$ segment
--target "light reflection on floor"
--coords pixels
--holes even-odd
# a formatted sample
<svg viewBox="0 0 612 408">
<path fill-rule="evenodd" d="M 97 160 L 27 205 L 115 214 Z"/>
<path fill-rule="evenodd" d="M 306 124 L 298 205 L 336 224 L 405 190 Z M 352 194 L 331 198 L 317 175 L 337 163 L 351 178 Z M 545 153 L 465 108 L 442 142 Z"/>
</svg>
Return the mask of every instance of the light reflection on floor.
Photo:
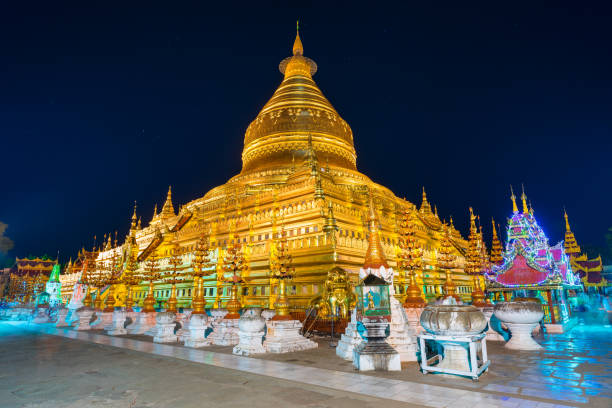
<svg viewBox="0 0 612 408">
<path fill-rule="evenodd" d="M 486 393 L 495 398 L 487 402 L 492 406 L 532 406 L 551 407 L 557 404 L 587 405 L 591 407 L 612 407 L 612 325 L 597 325 L 597 320 L 587 317 L 569 333 L 543 336 L 537 339 L 545 348 L 538 352 L 519 352 L 505 350 L 500 343 L 490 345 L 490 355 L 493 362 L 491 371 L 480 383 L 418 375 L 418 370 L 403 371 L 399 373 L 371 376 L 373 382 L 367 389 L 377 396 L 384 395 L 392 388 L 399 400 L 404 397 L 407 389 L 421 394 L 426 393 L 434 406 L 462 406 L 458 399 L 467 406 L 474 394 L 481 398 Z M 238 365 L 245 370 L 263 370 L 260 374 L 269 375 L 279 371 L 302 377 L 310 370 L 324 369 L 335 380 L 322 379 L 322 383 L 350 391 L 355 375 L 347 370 L 333 371 L 333 365 L 327 367 L 319 362 L 318 358 L 335 362 L 332 350 L 319 350 L 291 353 L 291 363 L 279 361 L 265 361 L 264 366 L 252 359 L 240 359 Z M 227 355 L 228 350 L 208 348 L 213 353 L 202 353 L 188 349 L 173 347 L 168 348 L 150 343 L 137 342 L 140 351 L 176 357 L 202 363 L 230 367 L 238 362 L 237 357 Z M 132 348 L 130 338 L 99 336 L 105 338 L 102 343 L 124 348 Z M 11 335 L 12 329 L 0 323 L 0 335 Z M 81 334 L 74 331 L 64 331 L 64 337 L 76 338 Z M 38 357 L 45 361 L 45 354 L 55 351 L 42 349 Z M 309 367 L 299 366 L 304 362 L 315 365 Z M 541 399 L 552 403 L 536 402 Z M 364 391 L 357 387 L 354 391 Z M 527 401 L 533 397 L 536 401 Z"/>
</svg>

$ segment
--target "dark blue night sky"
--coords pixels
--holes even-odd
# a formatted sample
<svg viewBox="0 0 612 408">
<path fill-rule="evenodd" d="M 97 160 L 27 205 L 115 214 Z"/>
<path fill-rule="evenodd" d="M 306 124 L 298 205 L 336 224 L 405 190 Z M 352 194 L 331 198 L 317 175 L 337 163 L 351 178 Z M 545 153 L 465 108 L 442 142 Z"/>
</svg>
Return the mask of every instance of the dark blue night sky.
<svg viewBox="0 0 612 408">
<path fill-rule="evenodd" d="M 320 69 L 313 79 L 354 131 L 359 170 L 403 197 L 420 204 L 422 185 L 444 219 L 453 214 L 456 226 L 466 233 L 469 205 L 481 216 L 489 236 L 491 215 L 502 225 L 511 211 L 509 184 L 519 190 L 523 182 L 538 218 L 553 243 L 563 239 L 563 205 L 567 210 L 579 244 L 603 245 L 606 229 L 612 226 L 612 52 L 612 10 L 607 4 L 584 2 L 484 2 L 476 6 L 460 2 L 411 2 L 399 8 L 375 1 L 364 4 L 299 1 L 293 9 L 284 2 L 253 6 L 231 4 L 225 9 L 212 8 L 212 2 L 74 2 L 11 2 L 0 9 L 0 135 L 3 173 L 0 204 L 0 221 L 9 224 L 6 234 L 16 242 L 11 256 L 59 254 L 63 262 L 82 246 L 91 247 L 93 237 L 118 229 L 121 236 L 128 230 L 134 199 L 145 224 L 151 219 L 154 203 L 162 204 L 169 184 L 173 186 L 175 207 L 196 198 L 238 173 L 245 129 L 282 80 L 277 64 L 290 54 L 298 17 L 306 55 L 316 61 Z"/>
</svg>

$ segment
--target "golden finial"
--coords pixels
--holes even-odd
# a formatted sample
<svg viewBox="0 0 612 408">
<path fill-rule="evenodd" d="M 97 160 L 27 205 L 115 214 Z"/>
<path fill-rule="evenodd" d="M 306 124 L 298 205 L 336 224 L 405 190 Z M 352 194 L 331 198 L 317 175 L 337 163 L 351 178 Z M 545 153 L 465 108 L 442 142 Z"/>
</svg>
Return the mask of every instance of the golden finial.
<svg viewBox="0 0 612 408">
<path fill-rule="evenodd" d="M 137 207 L 137 203 L 135 199 L 134 204 L 134 208 L 132 217 L 131 222 L 131 229 L 135 229 L 137 225 L 137 217 L 136 213 Z"/>
<path fill-rule="evenodd" d="M 521 184 L 522 190 L 521 201 L 522 199 L 523 214 L 528 214 L 529 212 L 529 210 L 527 204 L 527 197 L 525 193 L 523 184 Z"/>
<path fill-rule="evenodd" d="M 140 230 L 142 229 L 141 224 L 141 217 L 138 218 L 137 229 Z"/>
<path fill-rule="evenodd" d="M 154 212 L 152 220 L 153 218 L 154 220 L 157 215 L 157 202 L 154 207 Z"/>
<path fill-rule="evenodd" d="M 470 231 L 471 233 L 475 233 L 476 229 L 476 226 L 475 222 L 476 218 L 473 212 L 473 211 L 472 207 L 469 207 L 470 217 Z"/>
<path fill-rule="evenodd" d="M 568 220 L 568 216 L 564 206 L 564 217 L 565 221 L 566 229 L 567 232 L 571 232 L 570 225 Z"/>
<path fill-rule="evenodd" d="M 296 36 L 293 47 L 293 55 L 303 55 L 303 47 L 299 34 L 299 19 L 296 26 Z"/>
<path fill-rule="evenodd" d="M 497 238 L 497 235 L 495 223 L 493 217 L 492 220 L 492 233 L 493 237 Z"/>
<path fill-rule="evenodd" d="M 511 193 L 511 197 L 510 197 L 512 201 L 513 207 L 513 213 L 517 213 L 518 212 L 518 208 L 516 202 L 516 197 L 514 194 L 513 190 L 512 185 L 510 185 Z"/>
</svg>

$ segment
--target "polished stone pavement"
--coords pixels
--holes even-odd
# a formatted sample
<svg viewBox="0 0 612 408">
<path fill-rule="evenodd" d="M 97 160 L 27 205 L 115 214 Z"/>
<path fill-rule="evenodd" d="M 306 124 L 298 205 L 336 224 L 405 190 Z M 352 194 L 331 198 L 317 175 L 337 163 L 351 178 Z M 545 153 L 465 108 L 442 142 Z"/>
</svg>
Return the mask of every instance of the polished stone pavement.
<svg viewBox="0 0 612 408">
<path fill-rule="evenodd" d="M 223 350 L 204 349 L 194 350 L 176 346 L 155 344 L 147 341 L 60 329 L 48 326 L 19 323 L 4 323 L 12 326 L 105 345 L 214 366 L 214 374 L 204 378 L 215 377 L 217 370 L 230 369 L 268 377 L 262 390 L 268 400 L 273 381 L 294 381 L 293 387 L 301 390 L 314 387 L 330 391 L 347 393 L 349 399 L 368 397 L 374 399 L 385 398 L 385 406 L 392 406 L 392 401 L 403 402 L 400 406 L 472 407 L 478 404 L 483 406 L 524 407 L 582 406 L 610 407 L 610 389 L 610 328 L 583 325 L 565 335 L 550 336 L 544 339 L 546 350 L 541 353 L 505 353 L 503 347 L 500 354 L 494 356 L 498 370 L 479 383 L 463 380 L 446 379 L 436 376 L 421 376 L 416 369 L 394 374 L 398 378 L 389 378 L 390 373 L 367 375 L 352 372 L 322 368 L 313 357 L 321 356 L 336 368 L 342 360 L 325 357 L 329 350 L 322 349 L 279 356 L 266 355 L 267 359 L 257 359 L 234 356 Z M 310 402 L 297 399 L 296 406 L 324 407 L 343 406 L 343 402 L 331 400 Z M 117 366 L 116 375 L 125 376 L 124 367 L 132 359 L 122 359 Z M 157 370 L 136 377 L 151 377 L 152 383 L 158 380 Z M 249 398 L 249 391 L 244 390 L 244 397 L 250 401 L 250 406 L 259 406 L 257 399 Z M 176 382 L 175 374 L 165 373 L 166 377 Z M 146 406 L 168 406 L 157 400 L 152 400 L 161 405 L 141 405 Z M 280 359 L 284 358 L 291 361 L 272 361 L 272 358 Z M 144 395 L 140 386 L 134 388 Z M 303 396 L 309 395 L 311 391 L 304 391 Z"/>
<path fill-rule="evenodd" d="M 96 335 L 98 342 L 91 341 L 94 337 L 78 335 L 83 341 L 45 334 L 33 325 L 26 329 L 0 321 L 0 408 L 91 408 L 207 408 L 211 407 L 230 408 L 299 408 L 310 407 L 371 408 L 384 406 L 390 408 L 419 407 L 415 404 L 406 404 L 320 386 L 313 386 L 285 379 L 250 373 L 246 366 L 240 370 L 226 369 L 215 363 L 215 357 L 182 353 L 180 359 L 167 357 L 175 347 L 147 344 L 141 347 L 132 342 L 113 341 L 118 348 L 105 345 L 106 336 Z M 135 351 L 126 346 L 141 348 L 144 352 Z M 292 377 L 291 372 L 284 371 L 284 377 Z"/>
</svg>

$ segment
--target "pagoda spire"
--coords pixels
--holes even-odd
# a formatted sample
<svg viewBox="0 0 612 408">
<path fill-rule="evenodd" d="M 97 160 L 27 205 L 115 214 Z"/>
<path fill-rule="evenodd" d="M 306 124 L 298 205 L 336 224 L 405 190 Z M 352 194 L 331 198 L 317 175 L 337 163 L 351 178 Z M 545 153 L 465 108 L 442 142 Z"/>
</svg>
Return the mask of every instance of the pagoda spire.
<svg viewBox="0 0 612 408">
<path fill-rule="evenodd" d="M 404 302 L 404 307 L 415 308 L 420 308 L 425 306 L 425 300 L 423 299 L 421 290 L 416 280 L 417 271 L 421 269 L 422 265 L 422 255 L 423 253 L 421 245 L 416 235 L 415 217 L 409 209 L 405 208 L 403 214 L 401 225 L 399 245 L 401 250 L 398 255 L 397 266 L 400 271 L 401 283 L 405 283 L 406 274 L 408 274 L 409 280 L 409 285 L 406 291 Z"/>
<path fill-rule="evenodd" d="M 137 216 L 136 212 L 137 208 L 137 203 L 138 202 L 134 201 L 134 207 L 133 214 L 131 220 L 131 225 L 130 229 L 133 230 L 135 230 L 137 226 Z"/>
<path fill-rule="evenodd" d="M 166 200 L 162 208 L 161 213 L 162 217 L 171 217 L 175 215 L 174 208 L 172 202 L 172 197 L 171 186 L 169 186 L 169 187 Z"/>
<path fill-rule="evenodd" d="M 426 190 L 425 192 L 425 188 L 423 185 L 422 199 L 421 208 L 420 206 L 419 212 L 424 213 L 431 213 L 431 207 L 427 199 Z"/>
<path fill-rule="evenodd" d="M 564 208 L 564 216 L 566 229 L 565 233 L 565 237 L 564 244 L 565 252 L 570 256 L 577 256 L 581 254 L 581 249 L 577 242 L 576 238 L 571 230 L 569 222 L 567 213 Z"/>
<path fill-rule="evenodd" d="M 302 56 L 303 54 L 303 47 L 299 34 L 299 19 L 296 24 L 296 36 L 293 47 L 293 56 L 298 55 Z"/>
<path fill-rule="evenodd" d="M 157 216 L 157 210 L 158 212 L 157 202 L 154 207 L 154 211 L 152 219 L 153 221 Z"/>
<path fill-rule="evenodd" d="M 480 272 L 479 255 L 480 257 L 479 249 L 478 236 L 478 232 L 475 221 L 476 219 L 472 207 L 469 208 L 470 218 L 470 230 L 468 238 L 468 247 L 466 255 L 466 259 L 465 272 L 471 275 L 474 275 Z"/>
<path fill-rule="evenodd" d="M 462 300 L 456 292 L 456 286 L 452 279 L 452 270 L 455 266 L 456 258 L 454 254 L 452 254 L 452 246 L 449 228 L 444 222 L 442 225 L 442 235 L 436 258 L 437 265 L 441 272 L 444 272 L 446 278 L 443 286 L 445 294 L 445 297 L 453 297 L 458 301 Z"/>
<path fill-rule="evenodd" d="M 522 203 L 523 214 L 527 214 L 529 213 L 529 209 L 527 203 L 527 197 L 524 190 L 524 186 L 522 184 L 522 193 L 521 197 Z"/>
<path fill-rule="evenodd" d="M 514 194 L 513 189 L 511 184 L 510 186 L 511 191 L 511 195 L 510 197 L 512 201 L 513 209 L 513 213 L 518 213 L 518 208 L 516 202 L 516 197 Z"/>
<path fill-rule="evenodd" d="M 369 228 L 370 232 L 368 238 L 368 245 L 363 268 L 365 269 L 369 268 L 373 269 L 377 269 L 383 266 L 387 269 L 389 267 L 384 256 L 383 249 L 380 241 L 379 222 L 374 207 L 372 196 L 370 194 L 369 207 Z"/>
<path fill-rule="evenodd" d="M 491 263 L 499 265 L 503 261 L 502 252 L 502 245 L 498 237 L 494 220 L 492 217 L 492 238 L 491 255 L 490 259 Z"/>
<path fill-rule="evenodd" d="M 465 272 L 472 276 L 474 287 L 472 293 L 472 305 L 479 307 L 485 305 L 484 300 L 485 296 L 480 286 L 480 276 L 483 271 L 483 256 L 482 252 L 484 247 L 484 243 L 482 240 L 482 228 L 479 234 L 476 224 L 476 218 L 471 207 L 470 208 L 470 231 L 468 239 L 468 248 L 466 254 Z"/>
</svg>

